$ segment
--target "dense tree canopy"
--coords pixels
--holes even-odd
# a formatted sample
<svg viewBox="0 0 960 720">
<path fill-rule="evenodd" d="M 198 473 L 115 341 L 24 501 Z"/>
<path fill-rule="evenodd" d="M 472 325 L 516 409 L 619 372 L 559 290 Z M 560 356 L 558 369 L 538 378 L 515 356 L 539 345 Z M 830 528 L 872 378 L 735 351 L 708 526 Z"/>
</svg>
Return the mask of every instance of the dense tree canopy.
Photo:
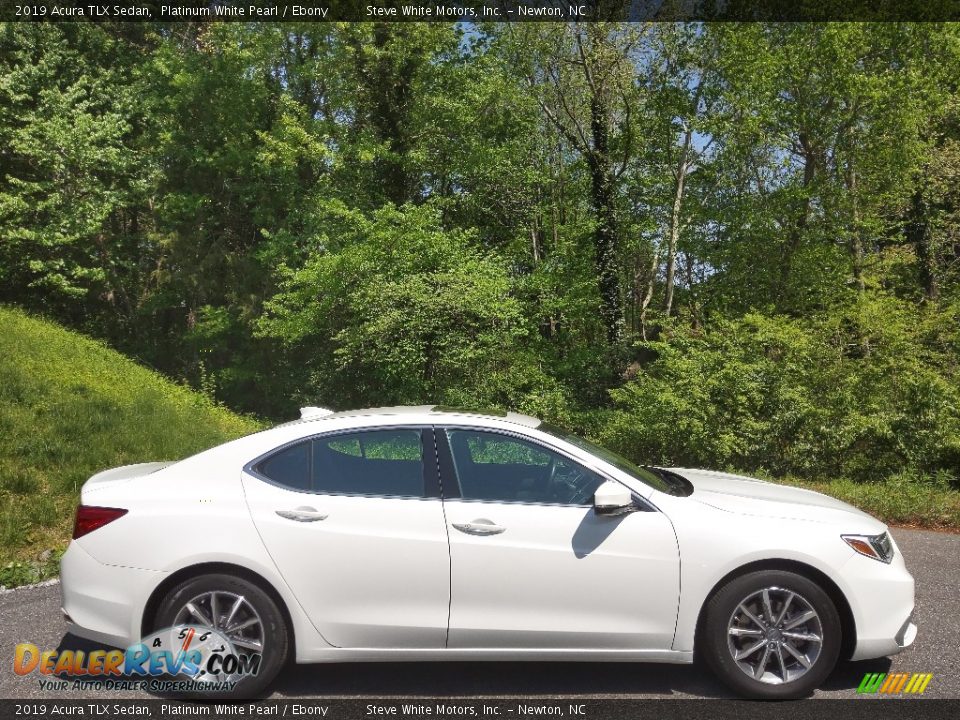
<svg viewBox="0 0 960 720">
<path fill-rule="evenodd" d="M 306 403 L 335 407 L 434 402 L 516 408 L 589 433 L 639 459 L 868 481 L 907 471 L 957 482 L 960 477 L 960 27 L 946 24 L 304 24 L 6 25 L 0 32 L 0 299 L 58 318 L 242 411 L 280 419 Z"/>
</svg>

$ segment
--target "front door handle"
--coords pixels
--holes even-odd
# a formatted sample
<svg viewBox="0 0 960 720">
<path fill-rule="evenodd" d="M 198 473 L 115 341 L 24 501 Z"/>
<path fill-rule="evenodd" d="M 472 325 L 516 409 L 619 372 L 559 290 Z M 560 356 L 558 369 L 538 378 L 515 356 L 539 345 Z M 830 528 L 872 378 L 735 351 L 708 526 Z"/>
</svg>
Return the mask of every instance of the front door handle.
<svg viewBox="0 0 960 720">
<path fill-rule="evenodd" d="M 482 518 L 466 523 L 452 523 L 453 527 L 458 530 L 467 534 L 482 536 L 499 534 L 504 532 L 506 528 L 495 524 L 491 521 L 487 519 Z"/>
<path fill-rule="evenodd" d="M 312 507 L 306 506 L 302 506 L 291 510 L 277 510 L 276 514 L 283 518 L 300 522 L 313 522 L 325 520 L 329 515 L 321 513 Z"/>
</svg>

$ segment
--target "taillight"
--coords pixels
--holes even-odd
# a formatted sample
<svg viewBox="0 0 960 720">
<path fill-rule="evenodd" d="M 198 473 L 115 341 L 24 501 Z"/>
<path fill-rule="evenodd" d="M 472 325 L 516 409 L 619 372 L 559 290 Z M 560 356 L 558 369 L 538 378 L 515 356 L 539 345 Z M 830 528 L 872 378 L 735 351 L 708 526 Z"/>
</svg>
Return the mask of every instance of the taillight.
<svg viewBox="0 0 960 720">
<path fill-rule="evenodd" d="M 124 509 L 80 505 L 77 509 L 73 534 L 73 539 L 77 539 L 127 514 L 128 510 Z"/>
</svg>

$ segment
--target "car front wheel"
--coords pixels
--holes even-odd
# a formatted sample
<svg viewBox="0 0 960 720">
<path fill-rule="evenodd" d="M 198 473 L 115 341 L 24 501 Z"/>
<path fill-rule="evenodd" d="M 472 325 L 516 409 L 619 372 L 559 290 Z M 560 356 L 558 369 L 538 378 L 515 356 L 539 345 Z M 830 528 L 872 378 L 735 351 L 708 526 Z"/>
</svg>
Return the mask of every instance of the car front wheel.
<svg viewBox="0 0 960 720">
<path fill-rule="evenodd" d="M 763 570 L 746 574 L 727 583 L 709 600 L 706 608 L 704 650 L 705 658 L 720 678 L 739 695 L 760 699 L 789 699 L 807 696 L 826 679 L 836 664 L 841 646 L 841 623 L 833 602 L 822 588 L 804 576 L 786 571 Z"/>
</svg>

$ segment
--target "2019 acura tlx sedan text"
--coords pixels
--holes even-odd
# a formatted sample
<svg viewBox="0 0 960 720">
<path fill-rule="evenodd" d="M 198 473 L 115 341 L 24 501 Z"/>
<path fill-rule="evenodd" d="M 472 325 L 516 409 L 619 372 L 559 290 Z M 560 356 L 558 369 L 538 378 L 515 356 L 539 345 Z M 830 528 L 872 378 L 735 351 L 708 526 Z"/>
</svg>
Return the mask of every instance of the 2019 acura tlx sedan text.
<svg viewBox="0 0 960 720">
<path fill-rule="evenodd" d="M 62 560 L 63 612 L 71 633 L 124 649 L 161 630 L 183 639 L 185 628 L 213 637 L 242 661 L 215 672 L 193 672 L 197 684 L 236 677 L 229 695 L 255 696 L 263 693 L 289 658 L 301 663 L 391 660 L 578 660 L 690 663 L 698 653 L 735 692 L 752 698 L 786 698 L 806 695 L 825 679 L 841 656 L 862 660 L 896 653 L 914 641 L 914 583 L 886 525 L 846 504 L 814 492 L 716 472 L 636 466 L 622 457 L 525 415 L 424 406 L 337 412 L 305 407 L 302 419 L 224 444 L 176 463 L 146 463 L 101 472 L 83 485 L 73 540 Z"/>
</svg>

